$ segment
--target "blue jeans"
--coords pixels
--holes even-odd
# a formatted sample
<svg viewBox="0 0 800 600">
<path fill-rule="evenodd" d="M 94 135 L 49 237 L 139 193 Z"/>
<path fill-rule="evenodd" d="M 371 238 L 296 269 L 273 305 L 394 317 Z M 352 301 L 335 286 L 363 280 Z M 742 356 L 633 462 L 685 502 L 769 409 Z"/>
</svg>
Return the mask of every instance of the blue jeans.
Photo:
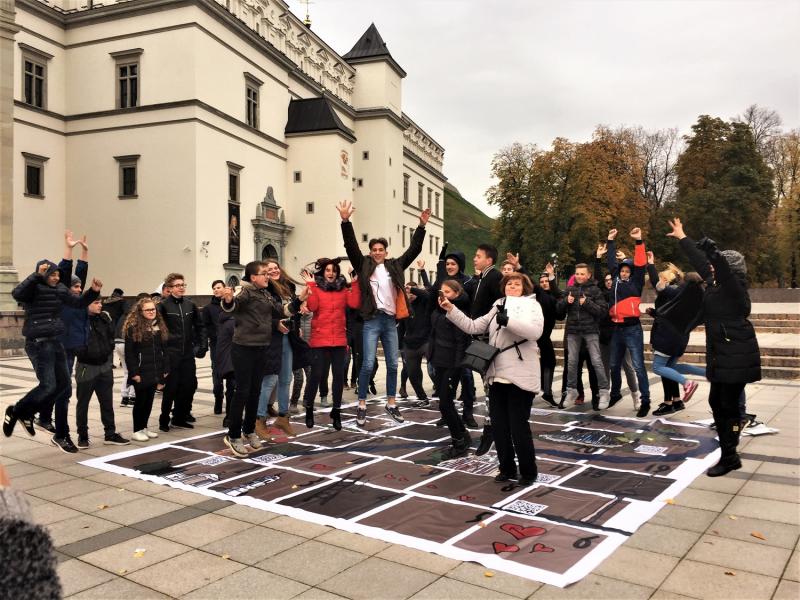
<svg viewBox="0 0 800 600">
<path fill-rule="evenodd" d="M 363 358 L 358 380 L 358 400 L 366 400 L 368 386 L 376 360 L 377 345 L 379 338 L 383 348 L 386 365 L 386 389 L 387 397 L 394 399 L 396 394 L 398 367 L 399 347 L 395 317 L 379 311 L 373 319 L 365 320 L 363 328 Z"/>
<path fill-rule="evenodd" d="M 278 334 L 282 336 L 281 347 L 282 351 L 281 356 L 281 368 L 278 375 L 266 375 L 263 379 L 261 389 L 257 414 L 260 419 L 266 417 L 268 411 L 267 408 L 272 392 L 276 385 L 278 389 L 277 393 L 279 409 L 278 410 L 280 416 L 288 415 L 290 399 L 290 389 L 292 381 L 292 367 L 293 357 L 288 335 Z"/>
<path fill-rule="evenodd" d="M 704 367 L 697 366 L 683 363 L 678 363 L 678 357 L 668 357 L 654 354 L 652 370 L 656 375 L 676 382 L 684 386 L 686 382 L 685 374 L 697 375 L 705 378 L 706 372 Z"/>
<path fill-rule="evenodd" d="M 55 406 L 55 415 L 56 437 L 63 438 L 67 436 L 69 432 L 67 417 L 68 411 L 68 406 L 72 391 L 66 355 L 61 342 L 54 338 L 36 342 L 32 340 L 26 340 L 25 350 L 34 368 L 39 383 L 16 403 L 13 413 L 19 418 L 30 418 L 37 412 L 51 406 Z"/>
<path fill-rule="evenodd" d="M 620 398 L 621 382 L 621 368 L 626 349 L 628 350 L 638 382 L 642 405 L 650 405 L 649 383 L 644 363 L 643 334 L 641 324 L 623 326 L 615 326 L 611 340 L 610 349 L 611 393 L 611 398 Z"/>
</svg>

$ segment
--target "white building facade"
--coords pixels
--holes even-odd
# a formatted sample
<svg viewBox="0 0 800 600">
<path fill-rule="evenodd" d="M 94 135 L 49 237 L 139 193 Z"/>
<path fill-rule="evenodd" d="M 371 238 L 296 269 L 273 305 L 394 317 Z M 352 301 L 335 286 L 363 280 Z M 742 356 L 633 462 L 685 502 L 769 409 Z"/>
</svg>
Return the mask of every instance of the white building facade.
<svg viewBox="0 0 800 600">
<path fill-rule="evenodd" d="M 17 0 L 13 57 L 13 263 L 22 278 L 32 270 L 37 259 L 61 257 L 64 228 L 89 237 L 91 274 L 130 294 L 153 290 L 169 271 L 182 272 L 192 294 L 209 294 L 211 280 L 236 281 L 248 261 L 273 256 L 294 276 L 319 257 L 344 255 L 335 203 L 350 199 L 357 209 L 352 221 L 366 253 L 368 238 L 385 236 L 395 257 L 407 248 L 422 208 L 433 209 L 421 258 L 431 272 L 443 241 L 444 195 L 443 148 L 402 111 L 402 82 L 407 73 L 394 60 L 373 24 L 347 54 L 341 56 L 277 0 L 130 0 L 104 5 L 80 0 Z"/>
</svg>

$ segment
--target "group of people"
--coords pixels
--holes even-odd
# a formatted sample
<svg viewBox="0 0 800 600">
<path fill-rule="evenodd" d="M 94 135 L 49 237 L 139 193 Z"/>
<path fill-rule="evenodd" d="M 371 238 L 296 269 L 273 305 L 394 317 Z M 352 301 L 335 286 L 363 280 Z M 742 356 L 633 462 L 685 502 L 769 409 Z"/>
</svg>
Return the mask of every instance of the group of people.
<svg viewBox="0 0 800 600">
<path fill-rule="evenodd" d="M 513 252 L 499 265 L 497 248 L 481 243 L 473 257 L 474 275 L 467 275 L 465 254 L 443 246 L 432 283 L 418 260 L 419 283 L 404 277 L 422 250 L 430 209 L 422 212 L 408 247 L 397 258 L 389 257 L 389 243 L 382 236 L 368 241 L 369 254 L 362 254 L 351 220 L 355 209 L 347 200 L 337 204 L 351 278 L 344 277 L 339 258 L 321 258 L 296 281 L 273 259 L 247 263 L 241 284 L 232 289 L 220 280 L 212 282 L 212 301 L 202 310 L 185 295 L 186 281 L 180 273 L 170 273 L 157 294 L 141 294 L 129 308 L 120 289 L 101 300 L 101 282 L 95 278 L 87 291 L 88 243 L 65 234 L 65 256 L 58 265 L 43 259 L 13 293 L 25 309 L 26 350 L 40 383 L 6 411 L 2 430 L 9 437 L 18 421 L 33 436 L 36 425 L 53 433 L 52 443 L 67 453 L 90 446 L 86 413 L 91 396 L 97 393 L 107 444 L 128 444 L 116 430 L 113 406 L 113 357 L 116 352 L 123 368 L 122 405 L 132 407 L 133 439 L 142 443 L 159 436 L 148 424 L 155 396 L 161 394 L 158 430 L 193 427 L 192 403 L 197 386 L 196 361 L 211 352 L 215 414 L 224 414 L 225 442 L 234 456 L 245 457 L 269 438 L 268 419 L 290 436 L 296 434 L 290 415 L 305 410 L 305 425 L 311 429 L 319 418 L 314 402 L 319 391 L 334 429 L 342 428 L 341 402 L 351 361 L 356 375 L 356 425 L 366 426 L 368 393 L 375 393 L 378 340 L 385 358 L 385 413 L 399 424 L 405 420 L 396 398 L 407 398 L 407 383 L 414 389 L 416 407 L 428 407 L 434 397 L 451 438 L 442 458 L 457 458 L 473 450 L 470 429 L 475 429 L 475 376 L 463 361 L 479 343 L 495 349 L 482 375 L 488 408 L 476 454 L 486 453 L 494 442 L 499 462 L 498 482 L 516 478 L 523 486 L 534 482 L 537 475 L 534 446 L 528 419 L 536 394 L 555 409 L 583 403 L 582 364 L 587 364 L 594 409 L 605 410 L 620 401 L 624 369 L 637 417 L 648 415 L 651 403 L 639 306 L 647 277 L 656 291 L 651 340 L 654 373 L 662 378 L 665 399 L 652 414 L 667 415 L 682 409 L 699 385 L 685 375 L 704 377 L 712 383 L 709 399 L 722 449 L 721 461 L 707 473 L 718 476 L 740 466 L 737 449 L 745 384 L 760 379 L 760 354 L 751 322 L 744 257 L 736 251 L 719 251 L 712 240 L 690 241 L 679 219 L 670 220 L 670 236 L 676 238 L 696 272 L 685 274 L 670 262 L 659 273 L 637 227 L 630 232 L 634 248 L 632 260 L 617 249 L 615 228 L 598 247 L 594 267 L 579 262 L 562 292 L 549 263 L 538 277 L 531 277 Z M 679 362 L 693 328 L 704 323 L 707 340 L 706 368 Z M 551 335 L 558 320 L 565 320 L 563 392 L 557 401 L 552 390 L 556 361 Z M 73 371 L 77 388 L 77 448 L 70 438 L 67 417 Z M 434 388 L 429 396 L 424 382 L 423 357 Z M 72 251 L 78 245 L 83 251 L 72 276 Z M 461 415 L 455 407 L 460 385 Z M 398 395 L 398 365 L 403 365 Z"/>
</svg>

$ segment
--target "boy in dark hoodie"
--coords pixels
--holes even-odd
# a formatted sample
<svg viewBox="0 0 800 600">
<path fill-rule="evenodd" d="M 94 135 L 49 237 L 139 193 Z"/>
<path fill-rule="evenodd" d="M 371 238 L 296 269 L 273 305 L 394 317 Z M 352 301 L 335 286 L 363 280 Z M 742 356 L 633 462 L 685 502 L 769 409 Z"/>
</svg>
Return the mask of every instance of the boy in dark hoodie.
<svg viewBox="0 0 800 600">
<path fill-rule="evenodd" d="M 68 412 L 69 396 L 64 394 L 64 390 L 70 390 L 67 360 L 63 345 L 59 339 L 64 330 L 61 312 L 64 305 L 85 308 L 97 298 L 103 283 L 94 278 L 90 288 L 81 296 L 73 296 L 65 285 L 59 282 L 60 276 L 56 264 L 48 260 L 40 260 L 36 265 L 36 270 L 13 290 L 12 297 L 25 306 L 25 321 L 22 332 L 26 339 L 26 352 L 34 367 L 39 383 L 14 405 L 7 406 L 2 430 L 6 437 L 10 437 L 18 420 L 22 422 L 29 435 L 35 435 L 32 416 L 55 397 L 55 410 L 56 432 L 51 442 L 64 452 L 73 453 L 78 451 L 70 438 L 67 417 Z"/>
</svg>

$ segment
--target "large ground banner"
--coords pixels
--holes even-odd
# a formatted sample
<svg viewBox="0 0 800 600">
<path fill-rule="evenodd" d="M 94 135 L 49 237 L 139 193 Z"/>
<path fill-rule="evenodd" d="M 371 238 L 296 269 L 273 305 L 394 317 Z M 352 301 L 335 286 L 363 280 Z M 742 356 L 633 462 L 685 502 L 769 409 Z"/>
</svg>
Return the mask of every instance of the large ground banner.
<svg viewBox="0 0 800 600">
<path fill-rule="evenodd" d="M 533 409 L 530 421 L 536 449 L 539 474 L 536 485 L 522 488 L 513 482 L 495 483 L 496 459 L 494 453 L 442 461 L 442 452 L 450 442 L 447 429 L 434 426 L 440 415 L 434 403 L 429 409 L 409 408 L 403 412 L 406 422 L 398 425 L 385 414 L 382 400 L 372 400 L 368 407 L 369 420 L 362 430 L 355 425 L 355 405 L 343 408 L 344 430 L 331 429 L 328 415 L 317 411 L 317 426 L 310 430 L 296 418 L 297 437 L 277 439 L 243 459 L 234 458 L 223 442 L 224 431 L 172 442 L 153 445 L 86 461 L 85 465 L 325 525 L 465 561 L 473 561 L 492 569 L 563 587 L 587 575 L 665 504 L 719 458 L 714 432 L 706 427 L 657 419 L 610 418 L 599 414 Z"/>
</svg>

